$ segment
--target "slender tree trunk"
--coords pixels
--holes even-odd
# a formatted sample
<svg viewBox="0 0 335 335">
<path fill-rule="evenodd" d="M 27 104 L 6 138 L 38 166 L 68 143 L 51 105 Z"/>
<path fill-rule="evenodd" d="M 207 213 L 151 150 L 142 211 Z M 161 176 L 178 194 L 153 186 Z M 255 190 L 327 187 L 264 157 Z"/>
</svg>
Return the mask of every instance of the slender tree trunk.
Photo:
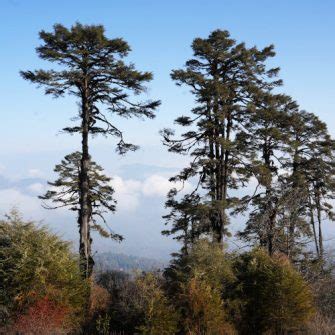
<svg viewBox="0 0 335 335">
<path fill-rule="evenodd" d="M 94 263 L 91 254 L 90 220 L 91 214 L 91 208 L 89 200 L 89 169 L 90 159 L 88 146 L 89 124 L 89 109 L 87 81 L 85 81 L 82 105 L 82 148 L 81 171 L 79 180 L 80 194 L 80 205 L 79 220 L 80 242 L 79 250 L 81 267 L 82 273 L 85 278 L 89 278 L 92 273 Z"/>
<path fill-rule="evenodd" d="M 324 253 L 323 245 L 323 241 L 322 226 L 321 211 L 320 194 L 318 189 L 316 192 L 317 207 L 317 211 L 318 229 L 318 233 L 319 251 L 319 256 L 322 261 Z"/>
<path fill-rule="evenodd" d="M 264 163 L 271 175 L 271 177 L 266 187 L 266 193 L 267 205 L 266 212 L 268 212 L 267 224 L 265 228 L 266 234 L 266 243 L 269 255 L 272 255 L 274 251 L 274 247 L 275 225 L 277 213 L 276 208 L 276 204 L 272 203 L 271 195 L 272 193 L 272 184 L 271 161 L 271 148 L 269 144 L 267 138 L 264 143 L 263 150 L 263 155 Z"/>
<path fill-rule="evenodd" d="M 287 254 L 290 259 L 292 259 L 292 254 L 295 244 L 295 234 L 296 222 L 298 218 L 297 212 L 295 207 L 293 203 L 293 207 L 292 205 L 293 210 L 290 214 L 290 219 L 288 231 L 288 243 Z M 295 192 L 298 188 L 300 184 L 299 181 L 298 167 L 299 165 L 299 156 L 298 151 L 296 148 L 293 159 L 292 180 L 292 191 Z M 296 136 L 296 141 L 298 141 L 298 139 Z"/>
<path fill-rule="evenodd" d="M 221 152 L 222 148 L 220 141 L 220 131 L 221 123 L 219 119 L 219 95 L 215 86 L 215 94 L 213 102 L 213 112 L 214 134 L 214 144 L 215 166 L 215 206 L 216 228 L 216 235 L 218 244 L 223 242 L 224 233 L 223 229 L 224 223 L 223 213 L 224 209 L 223 205 L 221 203 L 223 199 L 222 194 L 222 182 L 223 184 L 222 175 L 222 157 Z M 219 77 L 218 72 L 217 65 L 214 61 L 213 68 L 213 78 L 216 86 L 218 85 L 219 81 Z"/>
<path fill-rule="evenodd" d="M 268 252 L 270 256 L 272 256 L 274 251 L 274 231 L 276 214 L 276 210 L 274 209 L 273 209 L 271 214 L 269 217 L 269 230 L 267 235 L 268 239 L 268 243 L 267 244 L 268 248 Z"/>
<path fill-rule="evenodd" d="M 276 204 L 273 204 L 271 200 L 268 198 L 271 198 L 271 191 L 270 187 L 267 187 L 266 192 L 266 196 L 268 199 L 268 209 L 269 213 L 268 220 L 266 228 L 266 234 L 267 246 L 268 252 L 270 256 L 273 255 L 274 249 L 274 236 L 275 236 L 274 232 L 277 213 L 276 208 Z"/>
<path fill-rule="evenodd" d="M 188 225 L 187 224 L 184 228 L 184 235 L 182 251 L 183 255 L 186 256 L 188 255 L 188 251 L 189 243 L 192 243 L 192 239 L 191 235 L 192 233 L 192 228 L 190 233 L 189 230 Z M 187 219 L 188 218 L 185 218 L 185 222 Z"/>
<path fill-rule="evenodd" d="M 288 257 L 292 260 L 294 256 L 294 248 L 296 244 L 295 236 L 296 222 L 298 218 L 297 212 L 295 206 L 294 208 L 294 204 L 292 204 L 292 208 L 293 208 L 290 214 L 290 218 L 288 228 L 287 246 L 287 250 L 286 252 Z"/>
<path fill-rule="evenodd" d="M 312 227 L 314 239 L 316 250 L 317 256 L 319 259 L 320 255 L 318 241 L 317 237 L 315 224 L 312 203 L 310 193 L 309 195 L 309 204 L 310 220 Z"/>
<path fill-rule="evenodd" d="M 221 234 L 221 240 L 220 242 L 223 246 L 223 240 L 225 232 L 226 227 L 228 223 L 227 220 L 226 210 L 227 204 L 227 200 L 228 178 L 228 169 L 229 165 L 230 151 L 227 149 L 225 149 L 224 152 L 223 172 L 223 179 L 221 187 L 222 189 L 222 202 L 223 200 L 224 204 L 222 207 L 221 215 L 222 219 Z M 232 125 L 231 120 L 228 120 L 227 125 L 226 136 L 225 140 L 228 141 L 230 140 L 230 133 Z"/>
<path fill-rule="evenodd" d="M 211 201 L 213 204 L 216 200 L 216 180 L 215 176 L 216 172 L 216 169 L 214 165 L 214 161 L 215 157 L 214 152 L 214 130 L 212 125 L 212 128 L 209 133 L 208 137 L 209 151 L 209 158 L 211 163 L 210 166 L 210 193 Z M 216 242 L 218 238 L 217 233 L 217 220 L 215 216 L 214 214 L 213 216 L 213 211 L 211 211 L 210 217 L 212 233 L 213 233 L 213 242 L 215 241 Z M 210 123 L 213 124 L 213 118 L 212 120 L 210 101 L 207 104 L 207 117 Z"/>
</svg>

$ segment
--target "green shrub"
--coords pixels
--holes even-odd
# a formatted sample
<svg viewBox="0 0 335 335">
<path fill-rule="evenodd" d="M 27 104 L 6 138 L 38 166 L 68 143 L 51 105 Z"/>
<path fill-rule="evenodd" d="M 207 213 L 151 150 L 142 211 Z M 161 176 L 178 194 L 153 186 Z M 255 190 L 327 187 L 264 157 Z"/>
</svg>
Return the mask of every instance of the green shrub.
<svg viewBox="0 0 335 335">
<path fill-rule="evenodd" d="M 5 219 L 0 221 L 0 297 L 1 311 L 5 311 L 6 315 L 2 315 L 3 320 L 13 320 L 19 316 L 26 313 L 31 306 L 41 299 L 45 298 L 69 310 L 67 324 L 69 326 L 77 326 L 81 318 L 89 285 L 81 279 L 77 257 L 72 253 L 70 244 L 62 240 L 56 235 L 52 233 L 45 227 L 39 226 L 32 222 L 27 222 L 23 220 L 17 211 L 12 211 Z"/>
<path fill-rule="evenodd" d="M 140 334 L 147 335 L 169 335 L 176 334 L 178 322 L 178 315 L 173 306 L 169 304 L 169 302 L 162 289 L 159 282 L 159 278 L 153 273 L 147 273 L 147 274 L 140 276 L 136 279 L 136 284 L 141 295 L 141 305 L 144 317 L 143 322 L 138 328 Z"/>
<path fill-rule="evenodd" d="M 181 284 L 181 290 L 177 299 L 176 303 L 182 311 L 183 315 L 182 321 L 182 326 L 184 333 L 198 335 L 198 334 L 227 335 L 236 333 L 231 321 L 229 313 L 229 301 L 225 299 L 225 293 L 227 289 L 235 281 L 235 277 L 232 266 L 232 258 L 228 254 L 224 252 L 219 244 L 211 243 L 206 240 L 201 240 L 192 246 L 189 254 L 178 264 L 183 264 L 183 267 L 177 270 L 185 274 L 176 277 L 183 278 Z"/>
<path fill-rule="evenodd" d="M 158 274 L 149 272 L 147 273 L 130 275 L 117 271 L 107 271 L 99 275 L 97 279 L 97 283 L 108 291 L 111 297 L 111 301 L 107 313 L 109 319 L 110 331 L 117 333 L 132 334 L 155 335 L 171 335 L 177 333 L 178 318 L 179 316 L 175 309 L 170 303 L 162 287 L 162 279 Z"/>
<path fill-rule="evenodd" d="M 110 329 L 116 333 L 135 334 L 136 330 L 141 324 L 143 322 L 144 314 L 141 303 L 142 298 L 135 281 L 129 274 L 119 271 L 114 270 L 112 271 L 108 271 L 101 273 L 97 276 L 97 284 L 106 289 L 111 296 L 110 303 L 106 311 L 108 313 Z"/>
<path fill-rule="evenodd" d="M 184 321 L 185 327 L 187 334 L 202 335 L 202 334 L 221 335 L 231 335 L 236 333 L 231 323 L 227 321 L 227 313 L 221 295 L 219 288 L 215 288 L 213 287 L 205 281 L 194 276 L 189 282 L 184 291 L 184 297 L 186 304 L 186 317 Z"/>
<path fill-rule="evenodd" d="M 200 240 L 193 246 L 188 255 L 181 257 L 174 262 L 168 273 L 168 287 L 179 287 L 173 296 L 175 306 L 182 311 L 181 325 L 184 334 L 254 334 L 283 334 L 302 331 L 313 315 L 314 310 L 312 293 L 308 285 L 300 274 L 294 268 L 286 257 L 278 254 L 271 257 L 263 250 L 258 249 L 239 255 L 225 252 L 220 245 L 204 240 Z"/>
<path fill-rule="evenodd" d="M 241 334 L 282 334 L 286 332 L 290 332 L 297 331 L 303 327 L 313 315 L 314 310 L 312 294 L 308 286 L 301 276 L 293 267 L 285 256 L 279 255 L 275 255 L 271 258 L 264 250 L 257 249 L 246 253 L 238 257 L 235 264 L 235 268 L 237 279 L 234 289 L 235 298 L 240 299 L 241 310 L 240 319 L 235 323 L 239 326 Z"/>
<path fill-rule="evenodd" d="M 235 280 L 235 276 L 232 265 L 232 261 L 233 257 L 224 250 L 223 250 L 221 245 L 217 243 L 211 243 L 206 240 L 200 240 L 193 246 L 189 255 L 188 256 L 188 265 L 190 268 L 190 274 L 192 279 L 195 275 L 199 277 L 199 276 L 213 287 L 221 287 L 222 290 Z"/>
</svg>

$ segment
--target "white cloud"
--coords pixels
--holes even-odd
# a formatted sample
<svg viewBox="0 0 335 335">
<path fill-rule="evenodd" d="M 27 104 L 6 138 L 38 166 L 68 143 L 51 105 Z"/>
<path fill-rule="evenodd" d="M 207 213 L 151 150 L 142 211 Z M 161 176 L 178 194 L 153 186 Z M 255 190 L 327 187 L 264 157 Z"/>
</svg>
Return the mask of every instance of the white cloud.
<svg viewBox="0 0 335 335">
<path fill-rule="evenodd" d="M 34 183 L 30 185 L 27 188 L 29 191 L 35 194 L 39 194 L 41 195 L 45 190 L 45 185 L 44 185 L 41 183 Z"/>
<path fill-rule="evenodd" d="M 124 180 L 118 176 L 114 176 L 111 183 L 115 191 L 115 196 L 118 202 L 117 206 L 119 210 L 124 210 L 133 211 L 138 207 L 139 203 L 139 194 L 141 187 L 141 182 L 134 180 Z"/>
<path fill-rule="evenodd" d="M 183 187 L 183 191 L 187 191 L 191 188 L 191 184 L 187 182 L 185 183 L 184 188 L 181 182 L 173 183 L 169 181 L 167 177 L 164 177 L 160 175 L 153 175 L 149 177 L 143 182 L 143 183 L 141 191 L 146 196 L 159 196 L 163 197 L 166 196 L 170 189 L 174 187 L 178 189 L 182 189 Z"/>
<path fill-rule="evenodd" d="M 184 188 L 181 182 L 173 183 L 169 181 L 167 177 L 155 174 L 147 178 L 143 181 L 133 180 L 134 179 L 125 180 L 118 176 L 114 176 L 112 179 L 111 184 L 115 190 L 115 196 L 118 202 L 117 206 L 119 211 L 134 211 L 138 206 L 140 202 L 141 197 L 165 197 L 170 189 L 174 187 L 178 189 L 183 189 L 183 192 L 188 192 L 191 188 L 191 184 L 187 182 L 185 183 Z"/>
<path fill-rule="evenodd" d="M 28 175 L 29 177 L 33 177 L 42 178 L 44 176 L 43 172 L 41 170 L 37 169 L 33 168 L 35 169 L 31 169 L 28 171 Z"/>
<path fill-rule="evenodd" d="M 169 182 L 168 177 L 163 175 L 153 174 L 142 181 L 131 179 L 124 179 L 119 176 L 114 176 L 111 181 L 111 184 L 115 191 L 115 197 L 117 201 L 117 212 L 127 215 L 127 213 L 136 211 L 140 205 L 141 199 L 145 197 L 149 198 L 156 197 L 162 198 L 162 202 L 170 189 L 174 187 L 181 189 L 183 193 L 189 191 L 191 188 L 191 184 L 186 182 L 183 188 L 181 183 L 173 183 Z M 37 197 L 37 195 L 42 195 L 46 190 L 47 186 L 42 183 L 33 183 L 23 188 L 19 187 L 11 188 L 0 190 L 0 211 L 3 213 L 9 210 L 14 206 L 16 206 L 23 212 L 29 216 L 31 215 L 40 217 L 40 214 L 44 213 L 41 207 L 41 201 Z M 30 171 L 30 175 L 40 175 L 40 170 Z M 57 211 L 58 213 L 68 211 L 64 208 Z"/>
<path fill-rule="evenodd" d="M 8 213 L 15 206 L 20 212 L 24 213 L 24 217 L 33 217 L 37 219 L 41 217 L 42 209 L 41 205 L 40 200 L 36 197 L 29 196 L 22 193 L 18 190 L 13 188 L 4 189 L 0 190 L 0 210 L 1 214 Z"/>
</svg>

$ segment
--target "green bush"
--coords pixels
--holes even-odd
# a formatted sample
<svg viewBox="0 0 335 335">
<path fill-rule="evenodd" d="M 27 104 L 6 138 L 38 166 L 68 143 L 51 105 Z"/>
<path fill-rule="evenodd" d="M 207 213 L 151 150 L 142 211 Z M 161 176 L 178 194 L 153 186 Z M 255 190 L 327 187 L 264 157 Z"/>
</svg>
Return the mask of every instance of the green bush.
<svg viewBox="0 0 335 335">
<path fill-rule="evenodd" d="M 183 334 L 256 334 L 283 334 L 303 331 L 313 315 L 314 310 L 311 290 L 299 272 L 295 270 L 287 258 L 283 255 L 278 254 L 271 257 L 262 249 L 256 249 L 239 255 L 225 252 L 220 245 L 203 240 L 194 244 L 188 255 L 178 258 L 167 271 L 167 280 L 168 292 L 172 292 L 171 288 L 177 288 L 173 296 L 175 307 L 181 310 Z"/>
<path fill-rule="evenodd" d="M 11 321 L 28 311 L 29 307 L 45 297 L 49 300 L 62 306 L 69 311 L 67 321 L 67 326 L 78 326 L 83 311 L 88 291 L 88 283 L 82 280 L 79 270 L 77 257 L 71 251 L 71 245 L 64 241 L 44 227 L 37 225 L 33 222 L 27 222 L 23 220 L 17 211 L 12 211 L 5 219 L 0 221 L 0 300 L 3 324 L 7 321 Z"/>
<path fill-rule="evenodd" d="M 140 276 L 136 279 L 136 285 L 141 293 L 141 307 L 144 315 L 143 322 L 138 328 L 140 334 L 147 335 L 169 335 L 177 333 L 178 319 L 179 315 L 174 308 L 169 302 L 160 285 L 158 276 L 153 273 L 147 273 L 147 274 Z"/>
<path fill-rule="evenodd" d="M 188 255 L 185 256 L 177 262 L 180 266 L 174 268 L 175 274 L 174 278 L 181 279 L 177 296 L 175 296 L 175 304 L 182 312 L 183 317 L 181 326 L 183 329 L 183 334 L 197 334 L 227 335 L 236 333 L 231 321 L 229 313 L 229 301 L 225 299 L 225 293 L 235 280 L 232 264 L 232 257 L 223 251 L 221 246 L 215 243 L 211 243 L 206 240 L 201 240 L 193 245 Z"/>
<path fill-rule="evenodd" d="M 236 299 L 240 301 L 241 310 L 240 317 L 236 322 L 240 329 L 240 334 L 283 334 L 287 332 L 293 332 L 302 329 L 303 327 L 313 315 L 314 310 L 312 294 L 307 284 L 302 277 L 293 267 L 285 256 L 281 255 L 275 255 L 271 257 L 264 251 L 259 248 L 250 252 L 244 253 L 236 259 L 235 265 L 235 269 L 237 280 L 233 291 Z"/>
<path fill-rule="evenodd" d="M 193 246 L 189 255 L 188 256 L 188 265 L 190 268 L 191 277 L 199 276 L 213 287 L 221 287 L 222 290 L 235 280 L 235 276 L 232 265 L 233 255 L 229 254 L 224 250 L 223 250 L 221 245 L 217 243 L 211 243 L 206 240 L 200 240 Z"/>
<path fill-rule="evenodd" d="M 220 288 L 212 286 L 204 280 L 196 277 L 193 277 L 188 283 L 184 291 L 184 297 L 186 309 L 186 317 L 184 321 L 184 327 L 188 334 L 200 335 L 204 334 L 219 335 L 231 335 L 236 334 L 234 327 L 228 320 L 227 314 L 224 302 L 221 295 Z"/>
<path fill-rule="evenodd" d="M 101 273 L 97 276 L 97 284 L 106 289 L 111 297 L 111 301 L 106 311 L 109 318 L 110 330 L 111 330 L 117 333 L 125 332 L 125 334 L 134 334 L 136 330 L 141 324 L 144 317 L 144 312 L 141 306 L 142 298 L 134 279 L 129 274 L 119 271 L 113 270 L 115 271 L 108 271 Z"/>
<path fill-rule="evenodd" d="M 117 333 L 152 335 L 169 335 L 176 334 L 177 330 L 179 314 L 171 304 L 162 287 L 162 279 L 159 274 L 150 272 L 141 274 L 137 273 L 132 276 L 118 271 L 107 271 L 99 275 L 97 279 L 97 283 L 108 291 L 111 297 L 110 307 L 106 310 L 109 320 L 109 331 Z"/>
</svg>

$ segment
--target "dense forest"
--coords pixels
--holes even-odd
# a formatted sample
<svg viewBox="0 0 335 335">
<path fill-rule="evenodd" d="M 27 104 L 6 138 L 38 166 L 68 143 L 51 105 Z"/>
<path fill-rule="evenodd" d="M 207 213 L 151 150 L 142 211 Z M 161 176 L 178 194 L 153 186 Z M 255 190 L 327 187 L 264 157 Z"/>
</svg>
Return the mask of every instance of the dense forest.
<svg viewBox="0 0 335 335">
<path fill-rule="evenodd" d="M 70 244 L 45 226 L 24 219 L 24 214 L 14 209 L 0 221 L 0 332 L 6 334 L 119 334 L 182 335 L 335 334 L 335 285 L 334 258 L 324 236 L 324 226 L 334 221 L 333 201 L 335 194 L 335 142 L 330 135 L 326 124 L 313 113 L 300 109 L 298 102 L 285 93 L 278 67 L 273 67 L 275 54 L 274 45 L 259 49 L 234 40 L 226 30 L 215 30 L 205 38 L 195 38 L 191 46 L 193 55 L 181 68 L 172 70 L 170 79 L 177 85 L 188 89 L 193 97 L 193 107 L 177 117 L 171 127 L 156 130 L 161 133 L 162 149 L 186 157 L 189 163 L 176 175 L 171 176 L 170 181 L 179 185 L 190 184 L 193 189 L 172 188 L 167 195 L 161 233 L 180 242 L 180 250 L 172 255 L 170 263 L 166 265 L 139 259 L 124 259 L 135 271 L 118 267 L 118 256 L 103 255 L 97 260 L 92 250 L 94 230 L 104 237 L 121 243 L 125 237 L 115 232 L 109 214 L 118 211 L 112 180 L 92 157 L 91 140 L 100 135 L 109 138 L 117 154 L 124 155 L 139 148 L 137 144 L 127 142 L 127 129 L 122 129 L 115 122 L 115 116 L 125 118 L 153 119 L 161 104 L 160 100 L 143 98 L 153 77 L 152 73 L 139 70 L 126 58 L 132 49 L 124 39 L 107 37 L 103 26 L 76 24 L 69 28 L 57 23 L 50 32 L 42 30 L 39 35 L 41 43 L 36 49 L 37 55 L 47 63 L 47 69 L 20 71 L 21 77 L 55 98 L 74 97 L 77 103 L 70 114 L 74 122 L 63 129 L 64 133 L 80 135 L 81 150 L 68 153 L 53 169 L 58 178 L 49 182 L 49 191 L 39 196 L 42 206 L 51 210 L 65 208 L 77 214 L 79 249 L 75 254 Z M 230 221 L 238 216 L 244 220 L 243 229 L 236 229 Z M 239 240 L 240 248 L 230 248 L 232 239 Z"/>
</svg>

